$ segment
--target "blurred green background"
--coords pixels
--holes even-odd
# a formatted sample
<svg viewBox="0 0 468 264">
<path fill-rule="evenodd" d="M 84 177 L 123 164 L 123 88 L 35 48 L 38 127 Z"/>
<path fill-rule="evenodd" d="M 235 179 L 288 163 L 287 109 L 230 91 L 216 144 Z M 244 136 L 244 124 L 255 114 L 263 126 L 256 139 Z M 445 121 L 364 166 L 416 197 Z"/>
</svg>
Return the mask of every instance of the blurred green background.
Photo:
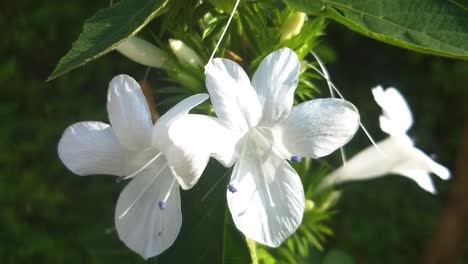
<svg viewBox="0 0 468 264">
<path fill-rule="evenodd" d="M 100 8 L 107 6 L 108 1 L 72 1 L 41 0 L 2 2 L 0 12 L 0 26 L 4 35 L 0 44 L 1 55 L 0 66 L 0 208 L 0 263 L 127 263 L 144 262 L 141 258 L 126 248 L 119 240 L 113 226 L 115 201 L 124 185 L 116 183 L 112 177 L 78 177 L 69 172 L 58 159 L 56 148 L 61 134 L 68 125 L 85 120 L 108 121 L 105 105 L 108 81 L 118 73 L 127 73 L 140 80 L 144 75 L 146 67 L 138 65 L 115 53 L 111 53 L 103 58 L 49 83 L 45 80 L 61 57 L 67 52 L 81 31 L 83 22 Z M 386 137 L 378 128 L 379 109 L 372 99 L 370 89 L 377 84 L 398 87 L 409 102 L 415 117 L 415 124 L 410 133 L 417 145 L 427 153 L 434 153 L 437 161 L 453 170 L 461 138 L 464 117 L 467 107 L 468 63 L 423 55 L 393 47 L 360 36 L 332 22 L 326 29 L 321 49 L 335 83 L 360 110 L 362 120 L 377 140 Z M 326 250 L 339 249 L 353 257 L 356 263 L 415 263 L 420 259 L 432 234 L 438 216 L 445 202 L 450 182 L 443 182 L 434 177 L 439 193 L 436 197 L 426 193 L 409 180 L 396 175 L 371 181 L 345 184 L 332 224 L 335 234 L 326 244 Z M 346 148 L 349 156 L 370 144 L 362 132 Z M 339 165 L 339 153 L 329 159 L 332 164 Z"/>
</svg>

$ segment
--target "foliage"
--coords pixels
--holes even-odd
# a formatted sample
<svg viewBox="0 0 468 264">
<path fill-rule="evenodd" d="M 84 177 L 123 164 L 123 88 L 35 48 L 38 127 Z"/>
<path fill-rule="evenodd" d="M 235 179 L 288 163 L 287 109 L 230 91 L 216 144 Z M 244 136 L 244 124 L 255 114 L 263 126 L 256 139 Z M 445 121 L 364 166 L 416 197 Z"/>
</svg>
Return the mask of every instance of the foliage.
<svg viewBox="0 0 468 264">
<path fill-rule="evenodd" d="M 378 1 L 366 0 L 286 0 L 300 10 L 314 14 L 322 14 L 362 34 L 390 44 L 420 52 L 449 57 L 468 59 L 468 45 L 466 41 L 468 30 L 465 26 L 468 22 L 468 17 L 465 9 L 460 5 L 453 4 L 448 1 L 428 0 L 409 1 L 405 0 L 384 0 Z M 321 3 L 321 8 L 317 7 L 318 3 Z"/>
</svg>

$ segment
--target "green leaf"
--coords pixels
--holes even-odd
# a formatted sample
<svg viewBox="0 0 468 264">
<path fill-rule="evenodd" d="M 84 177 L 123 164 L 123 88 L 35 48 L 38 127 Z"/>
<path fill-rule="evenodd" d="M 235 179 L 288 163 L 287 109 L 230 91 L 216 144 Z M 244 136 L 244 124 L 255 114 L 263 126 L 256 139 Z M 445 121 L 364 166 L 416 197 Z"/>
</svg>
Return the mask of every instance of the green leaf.
<svg viewBox="0 0 468 264">
<path fill-rule="evenodd" d="M 322 13 L 334 20 L 346 26 L 351 29 L 367 36 L 386 43 L 420 52 L 442 56 L 455 58 L 468 59 L 468 17 L 465 10 L 448 1 L 434 0 L 382 0 L 378 1 L 372 0 L 320 0 L 324 6 Z M 315 3 L 320 1 L 292 0 L 286 0 L 297 4 L 310 2 Z"/>
<path fill-rule="evenodd" d="M 112 7 L 100 10 L 92 17 L 85 22 L 83 31 L 77 40 L 73 44 L 71 49 L 60 61 L 48 79 L 48 81 L 52 80 L 105 54 L 112 50 L 129 37 L 136 34 L 138 32 L 155 17 L 163 12 L 169 0 L 123 0 Z"/>
<path fill-rule="evenodd" d="M 466 11 L 468 11 L 468 0 L 449 0 L 447 1 L 451 2 L 461 8 L 465 10 Z"/>
<path fill-rule="evenodd" d="M 324 6 L 321 0 L 283 0 L 286 4 L 295 8 L 296 9 L 309 14 L 314 14 L 320 11 L 323 7 Z"/>
<path fill-rule="evenodd" d="M 328 252 L 324 259 L 322 263 L 325 264 L 354 264 L 354 262 L 351 256 L 340 250 L 332 250 Z"/>
<path fill-rule="evenodd" d="M 243 236 L 233 224 L 231 215 L 227 208 L 226 195 L 226 188 L 231 170 L 227 170 L 216 162 L 211 162 L 208 166 L 197 185 L 189 191 L 181 191 L 182 197 L 182 207 L 183 223 L 181 231 L 175 243 L 167 251 L 157 258 L 157 264 L 166 263 L 170 264 L 175 263 L 187 263 L 196 264 L 201 263 L 245 264 L 257 262 L 252 260 L 247 242 Z"/>
</svg>

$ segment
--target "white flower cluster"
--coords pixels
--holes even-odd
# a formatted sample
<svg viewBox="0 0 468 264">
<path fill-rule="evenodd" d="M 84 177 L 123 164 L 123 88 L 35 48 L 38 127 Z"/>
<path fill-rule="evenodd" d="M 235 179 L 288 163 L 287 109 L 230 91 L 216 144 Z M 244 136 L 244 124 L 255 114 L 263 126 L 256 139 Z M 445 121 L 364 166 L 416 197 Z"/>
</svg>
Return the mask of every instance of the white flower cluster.
<svg viewBox="0 0 468 264">
<path fill-rule="evenodd" d="M 299 162 L 302 157 L 319 158 L 328 155 L 348 142 L 359 128 L 359 113 L 349 101 L 331 98 L 313 100 L 292 106 L 301 65 L 297 56 L 291 49 L 283 48 L 272 53 L 263 60 L 251 80 L 240 66 L 231 60 L 218 58 L 210 60 L 205 67 L 206 85 L 217 117 L 187 113 L 209 98 L 208 94 L 198 94 L 183 100 L 163 115 L 153 125 L 148 104 L 138 83 L 128 75 L 117 75 L 109 84 L 107 104 L 110 125 L 94 121 L 80 122 L 67 128 L 58 144 L 59 157 L 70 170 L 79 175 L 106 174 L 132 180 L 120 194 L 115 211 L 115 222 L 119 237 L 127 246 L 145 258 L 160 254 L 173 244 L 180 230 L 182 222 L 180 191 L 191 189 L 199 180 L 210 158 L 214 158 L 227 167 L 234 167 L 226 192 L 228 205 L 235 225 L 248 238 L 272 247 L 277 247 L 297 229 L 302 220 L 305 204 L 304 190 L 300 178 L 289 162 Z M 324 185 L 356 178 L 370 177 L 392 172 L 403 174 L 415 180 L 425 189 L 433 191 L 433 186 L 428 183 L 427 171 L 433 171 L 445 179 L 449 172 L 413 146 L 405 132 L 413 122 L 395 90 L 376 88 L 374 92 L 375 98 L 384 111 L 381 121 L 382 129 L 392 136 L 379 144 L 384 156 L 380 157 L 375 148 L 369 148 L 349 161 L 347 167 L 341 168 L 328 177 Z M 143 40 L 133 37 L 117 49 L 139 62 L 152 67 L 162 67 L 167 57 L 162 51 L 152 48 Z M 192 65 L 201 66 L 201 59 L 180 41 L 172 40 L 170 45 L 180 60 L 191 60 Z M 390 159 L 398 157 L 406 161 L 399 163 Z M 149 59 L 160 56 L 159 61 Z"/>
</svg>

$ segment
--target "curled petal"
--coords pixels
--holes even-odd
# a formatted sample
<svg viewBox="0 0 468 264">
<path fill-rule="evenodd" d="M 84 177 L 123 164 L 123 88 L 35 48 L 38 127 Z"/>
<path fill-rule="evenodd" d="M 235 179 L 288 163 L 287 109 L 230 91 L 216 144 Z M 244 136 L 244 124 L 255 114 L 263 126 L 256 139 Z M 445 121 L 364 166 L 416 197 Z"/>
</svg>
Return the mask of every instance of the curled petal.
<svg viewBox="0 0 468 264">
<path fill-rule="evenodd" d="M 357 109 L 349 102 L 339 99 L 316 99 L 302 103 L 293 107 L 288 117 L 276 125 L 273 129 L 278 147 L 286 158 L 296 155 L 317 158 L 327 155 L 334 151 L 348 142 L 354 135 L 358 128 L 359 122 L 359 115 Z"/>
<path fill-rule="evenodd" d="M 169 137 L 169 129 L 173 122 L 179 118 L 187 114 L 190 110 L 203 102 L 208 98 L 208 94 L 196 94 L 185 99 L 180 102 L 173 107 L 163 115 L 159 119 L 156 123 L 153 130 L 152 139 L 152 144 L 158 148 L 162 150 L 169 148 L 172 143 Z"/>
<path fill-rule="evenodd" d="M 209 92 L 214 109 L 218 117 L 225 122 L 229 128 L 242 132 L 244 132 L 250 127 L 257 125 L 261 117 L 262 109 L 256 93 L 252 87 L 248 76 L 240 66 L 231 60 L 217 58 L 210 61 L 205 67 L 206 85 Z"/>
<path fill-rule="evenodd" d="M 294 92 L 297 86 L 300 67 L 300 63 L 296 54 L 290 48 L 284 48 L 276 51 L 267 56 L 260 64 L 252 79 L 252 85 L 256 91 L 263 108 L 262 123 L 269 125 L 286 117 L 289 113 L 293 104 L 294 96 Z"/>
<path fill-rule="evenodd" d="M 383 131 L 391 135 L 405 134 L 410 127 L 411 127 L 413 123 L 413 119 L 412 114 L 408 105 L 404 98 L 397 89 L 391 87 L 385 90 L 380 86 L 378 86 L 372 90 L 374 98 L 377 103 L 383 110 L 383 114 L 380 118 L 380 126 Z"/>
<path fill-rule="evenodd" d="M 104 174 L 122 176 L 129 174 L 134 167 L 131 163 L 134 157 L 135 153 L 128 150 L 120 144 L 112 128 L 106 123 L 89 121 L 77 123 L 67 128 L 59 142 L 58 149 L 59 156 L 63 163 L 73 172 L 79 175 Z"/>
<path fill-rule="evenodd" d="M 258 242 L 273 247 L 277 247 L 297 229 L 302 220 L 304 209 L 305 199 L 302 184 L 299 177 L 290 165 L 273 151 L 258 148 L 252 140 L 249 145 L 245 145 L 241 154 L 235 165 L 231 178 L 230 187 L 227 193 L 228 205 L 236 226 L 245 236 Z"/>
<path fill-rule="evenodd" d="M 234 134 L 221 123 L 217 118 L 201 115 L 188 114 L 181 117 L 173 123 L 169 130 L 169 137 L 172 143 L 167 151 L 166 155 L 169 161 L 169 165 L 173 171 L 183 189 L 189 189 L 197 183 L 208 162 L 210 156 L 214 157 L 224 165 L 228 167 L 232 165 L 236 156 L 235 150 L 237 139 Z"/>
<path fill-rule="evenodd" d="M 179 185 L 176 182 L 169 169 L 164 165 L 158 164 L 146 170 L 133 179 L 124 189 L 119 197 L 115 213 L 115 222 L 119 237 L 128 247 L 139 254 L 146 259 L 153 256 L 159 255 L 173 244 L 181 228 L 182 220 Z M 163 210 L 160 206 L 162 200 L 164 204 Z"/>
<path fill-rule="evenodd" d="M 109 85 L 107 106 L 110 122 L 119 141 L 128 148 L 137 150 L 148 146 L 151 142 L 151 133 L 153 125 L 148 105 L 139 84 L 131 77 L 127 75 L 118 75 L 112 79 Z"/>
</svg>

